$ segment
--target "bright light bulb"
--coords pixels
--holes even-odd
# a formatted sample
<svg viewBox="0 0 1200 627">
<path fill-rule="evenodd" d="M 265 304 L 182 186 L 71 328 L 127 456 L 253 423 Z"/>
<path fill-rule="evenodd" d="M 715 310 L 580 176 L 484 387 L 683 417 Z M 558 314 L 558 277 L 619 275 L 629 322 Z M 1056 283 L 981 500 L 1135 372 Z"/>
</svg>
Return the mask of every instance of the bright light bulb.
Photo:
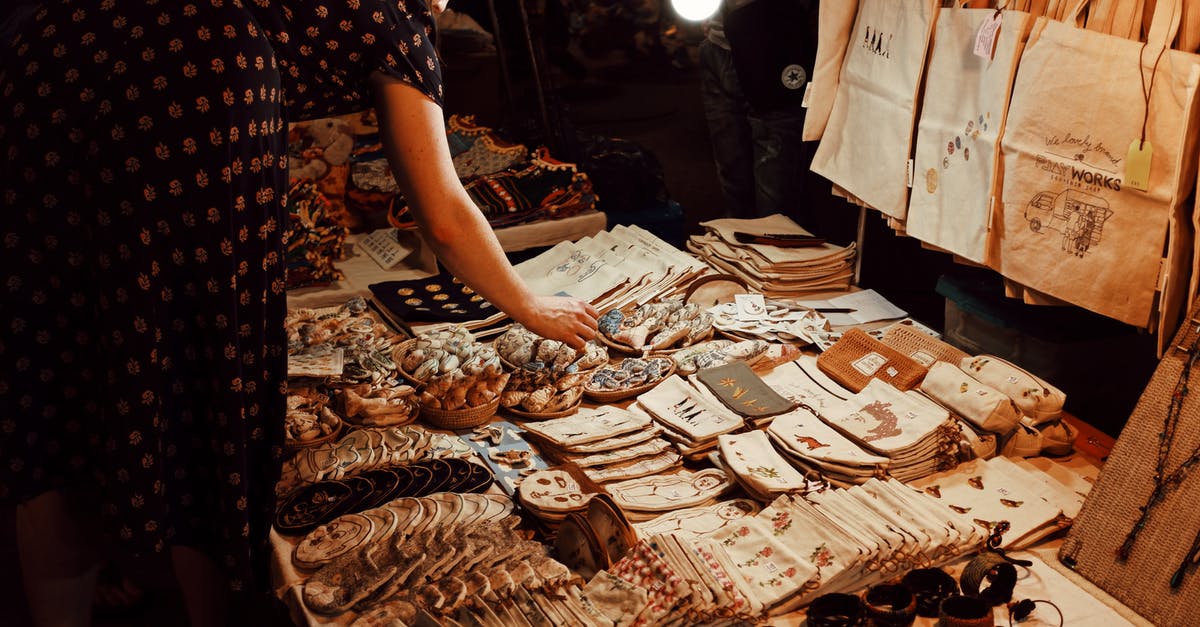
<svg viewBox="0 0 1200 627">
<path fill-rule="evenodd" d="M 721 0 L 671 0 L 673 8 L 678 15 L 683 18 L 692 21 L 701 21 L 709 18 L 716 12 L 720 4 Z"/>
</svg>

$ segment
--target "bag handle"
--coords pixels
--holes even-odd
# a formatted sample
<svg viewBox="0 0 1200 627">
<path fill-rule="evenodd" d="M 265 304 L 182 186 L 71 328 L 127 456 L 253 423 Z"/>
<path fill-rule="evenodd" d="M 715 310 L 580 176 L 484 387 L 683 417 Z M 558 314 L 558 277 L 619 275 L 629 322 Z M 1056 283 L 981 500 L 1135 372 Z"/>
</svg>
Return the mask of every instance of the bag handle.
<svg viewBox="0 0 1200 627">
<path fill-rule="evenodd" d="M 1184 0 L 1182 7 L 1181 25 L 1176 41 L 1175 48 L 1190 53 L 1200 52 L 1200 0 Z"/>
<path fill-rule="evenodd" d="M 1141 21 L 1145 8 L 1145 0 L 1121 0 L 1116 3 L 1112 20 L 1113 28 L 1110 33 L 1114 35 L 1137 41 L 1141 41 L 1143 32 Z"/>
<path fill-rule="evenodd" d="M 1182 16 L 1182 0 L 1153 0 L 1154 9 L 1151 21 L 1144 40 L 1148 45 L 1170 47 L 1175 39 L 1180 27 Z"/>
<path fill-rule="evenodd" d="M 1085 26 L 1088 30 L 1109 34 L 1113 34 L 1113 20 L 1116 7 L 1118 0 L 1094 0 L 1088 10 Z"/>
</svg>

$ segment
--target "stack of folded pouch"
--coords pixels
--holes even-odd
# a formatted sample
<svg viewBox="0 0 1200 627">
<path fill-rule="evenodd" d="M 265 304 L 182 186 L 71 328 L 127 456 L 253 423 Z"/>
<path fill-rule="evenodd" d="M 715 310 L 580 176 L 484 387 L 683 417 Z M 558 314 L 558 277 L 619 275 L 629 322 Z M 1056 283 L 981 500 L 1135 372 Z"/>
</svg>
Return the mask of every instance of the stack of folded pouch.
<svg viewBox="0 0 1200 627">
<path fill-rule="evenodd" d="M 664 436 L 675 444 L 680 454 L 691 459 L 698 459 L 717 447 L 717 436 L 743 429 L 745 422 L 742 417 L 726 407 L 710 393 L 706 394 L 677 375 L 673 375 L 651 390 L 638 396 L 636 404 L 630 407 L 632 411 L 643 411 L 653 418 L 663 429 Z"/>
<path fill-rule="evenodd" d="M 891 459 L 888 469 L 889 475 L 901 481 L 909 481 L 957 464 L 962 436 L 958 421 L 943 407 L 914 391 L 903 392 L 878 379 L 872 379 L 863 389 L 842 403 L 827 407 L 820 416 L 830 425 L 872 454 Z"/>
<path fill-rule="evenodd" d="M 1079 431 L 1062 418 L 1065 395 L 1062 391 L 1021 367 L 992 355 L 980 355 L 964 358 L 959 365 L 963 371 L 981 383 L 990 386 L 1011 399 L 1022 414 L 1022 418 L 1010 437 L 1002 439 L 1001 454 L 1013 457 L 1030 457 L 1042 454 L 1060 456 L 1070 454 Z"/>
<path fill-rule="evenodd" d="M 672 534 L 686 538 L 693 538 L 713 534 L 747 516 L 755 516 L 762 507 L 754 500 L 742 498 L 718 501 L 707 505 L 679 509 L 663 513 L 648 521 L 633 523 L 638 537 L 643 539 L 653 535 L 664 534 Z"/>
<path fill-rule="evenodd" d="M 892 480 L 874 480 L 847 490 L 833 489 L 807 496 L 783 495 L 756 513 L 746 513 L 710 532 L 662 531 L 646 535 L 624 559 L 594 576 L 578 595 L 583 603 L 615 623 L 624 618 L 636 617 L 634 624 L 661 624 L 667 615 L 690 625 L 718 621 L 759 621 L 762 617 L 792 612 L 824 593 L 854 590 L 902 575 L 909 570 L 949 562 L 976 548 L 987 536 L 983 529 L 929 495 Z"/>
<path fill-rule="evenodd" d="M 683 509 L 709 506 L 717 503 L 719 498 L 732 488 L 733 481 L 720 469 L 710 468 L 698 471 L 680 470 L 675 472 L 605 484 L 604 489 L 632 522 L 652 520 L 665 513 Z"/>
<path fill-rule="evenodd" d="M 526 423 L 523 427 L 527 437 L 534 442 L 547 457 L 560 463 L 570 463 L 579 467 L 586 476 L 597 482 L 621 481 L 658 473 L 678 466 L 681 460 L 671 443 L 661 436 L 662 428 L 654 423 L 649 416 L 612 406 L 603 406 L 596 408 L 582 408 L 577 414 L 563 418 Z"/>
<path fill-rule="evenodd" d="M 845 487 L 863 483 L 872 478 L 885 476 L 892 462 L 890 458 L 870 453 L 858 444 L 824 422 L 808 408 L 801 408 L 775 418 L 766 431 L 776 449 L 799 469 L 816 473 L 834 486 Z"/>
<path fill-rule="evenodd" d="M 762 502 L 769 502 L 781 494 L 805 492 L 825 485 L 819 481 L 811 481 L 787 461 L 772 445 L 767 435 L 760 429 L 735 435 L 725 434 L 718 437 L 719 451 L 710 454 L 709 458 L 714 465 L 726 469 L 750 496 Z"/>
<path fill-rule="evenodd" d="M 854 246 L 842 247 L 826 243 L 801 247 L 786 247 L 762 243 L 749 243 L 753 237 L 771 234 L 790 236 L 812 236 L 786 216 L 775 214 L 767 217 L 755 219 L 721 219 L 700 223 L 706 233 L 690 237 L 687 249 L 720 270 L 740 278 L 754 291 L 772 297 L 796 296 L 817 291 L 839 291 L 848 289 L 852 278 L 855 255 Z"/>
<path fill-rule="evenodd" d="M 1031 464 L 1020 465 L 1006 457 L 1001 456 L 986 460 L 972 460 L 948 471 L 928 476 L 910 483 L 988 531 L 1004 520 L 1010 525 L 1003 537 L 1002 547 L 1012 549 L 1028 547 L 1045 537 L 1070 525 L 1069 513 L 1077 512 L 1080 505 L 1078 491 Z"/>
</svg>

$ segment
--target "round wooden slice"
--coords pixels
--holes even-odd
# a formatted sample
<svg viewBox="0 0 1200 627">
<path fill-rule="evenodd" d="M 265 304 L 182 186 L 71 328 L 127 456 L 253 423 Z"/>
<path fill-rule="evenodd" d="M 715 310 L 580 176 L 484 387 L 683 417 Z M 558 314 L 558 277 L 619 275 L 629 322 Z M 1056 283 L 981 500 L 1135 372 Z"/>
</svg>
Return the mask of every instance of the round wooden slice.
<svg viewBox="0 0 1200 627">
<path fill-rule="evenodd" d="M 275 527 L 280 533 L 292 535 L 307 533 L 322 523 L 333 519 L 346 512 L 347 505 L 353 505 L 354 490 L 350 484 L 339 481 L 323 481 L 301 487 L 291 493 L 278 505 L 275 520 Z"/>
<path fill-rule="evenodd" d="M 293 563 L 300 568 L 315 569 L 339 556 L 364 545 L 374 536 L 375 525 L 372 519 L 361 514 L 348 514 L 335 518 L 326 524 L 318 526 L 306 535 L 296 547 L 293 556 Z"/>
</svg>

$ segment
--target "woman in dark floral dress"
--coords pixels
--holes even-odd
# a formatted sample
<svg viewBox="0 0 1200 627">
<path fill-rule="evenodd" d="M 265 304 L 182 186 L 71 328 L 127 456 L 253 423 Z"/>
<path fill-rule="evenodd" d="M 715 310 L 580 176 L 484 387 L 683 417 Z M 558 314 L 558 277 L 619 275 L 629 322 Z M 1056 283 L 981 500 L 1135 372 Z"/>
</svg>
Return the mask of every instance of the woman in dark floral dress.
<svg viewBox="0 0 1200 627">
<path fill-rule="evenodd" d="M 430 12 L 422 0 L 294 0 L 197 0 L 191 3 L 156 0 L 47 0 L 0 49 L 0 445 L 0 499 L 18 504 L 18 549 L 35 622 L 84 625 L 96 565 L 89 528 L 103 529 L 128 554 L 170 552 L 194 624 L 223 622 L 224 605 L 214 589 L 265 590 L 266 542 L 281 450 L 285 368 L 283 248 L 287 122 L 377 106 L 393 168 L 425 234 L 448 268 L 516 320 L 547 337 L 579 346 L 595 331 L 595 312 L 580 300 L 533 296 L 508 264 L 494 237 L 454 176 L 439 106 L 442 93 Z"/>
</svg>

